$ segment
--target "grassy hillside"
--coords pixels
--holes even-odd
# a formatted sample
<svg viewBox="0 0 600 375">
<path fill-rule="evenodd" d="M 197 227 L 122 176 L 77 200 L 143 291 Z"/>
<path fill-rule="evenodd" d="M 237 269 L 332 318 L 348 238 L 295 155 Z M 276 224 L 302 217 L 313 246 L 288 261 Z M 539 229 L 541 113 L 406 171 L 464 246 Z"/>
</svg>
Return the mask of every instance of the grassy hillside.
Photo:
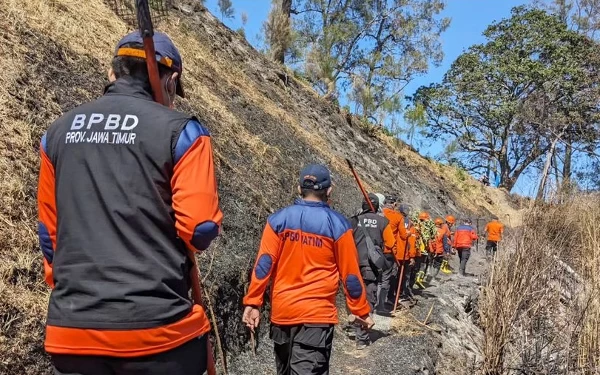
<svg viewBox="0 0 600 375">
<path fill-rule="evenodd" d="M 268 61 L 237 34 L 226 28 L 206 11 L 185 12 L 173 8 L 169 18 L 157 27 L 171 35 L 184 57 L 184 77 L 188 99 L 177 103 L 180 108 L 198 116 L 212 132 L 224 215 L 223 233 L 211 250 L 199 257 L 207 293 L 213 302 L 225 349 L 231 352 L 240 349 L 247 340 L 246 332 L 240 324 L 240 302 L 265 218 L 275 210 L 291 202 L 294 196 L 297 171 L 305 162 L 323 162 L 332 167 L 336 184 L 335 207 L 347 215 L 359 206 L 360 195 L 344 162 L 345 157 L 351 157 L 370 190 L 398 192 L 413 208 L 428 207 L 436 216 L 447 213 L 488 216 L 509 214 L 513 224 L 519 220 L 517 211 L 504 192 L 483 187 L 461 172 L 424 159 L 407 147 L 371 129 L 367 129 L 332 105 L 324 102 L 309 88 L 294 79 L 284 68 Z M 101 95 L 114 45 L 129 28 L 100 1 L 54 0 L 0 0 L 0 153 L 0 320 L 0 374 L 46 374 L 48 366 L 41 344 L 48 292 L 42 281 L 42 257 L 37 244 L 36 182 L 38 166 L 37 152 L 40 135 L 56 117 L 77 105 Z"/>
</svg>

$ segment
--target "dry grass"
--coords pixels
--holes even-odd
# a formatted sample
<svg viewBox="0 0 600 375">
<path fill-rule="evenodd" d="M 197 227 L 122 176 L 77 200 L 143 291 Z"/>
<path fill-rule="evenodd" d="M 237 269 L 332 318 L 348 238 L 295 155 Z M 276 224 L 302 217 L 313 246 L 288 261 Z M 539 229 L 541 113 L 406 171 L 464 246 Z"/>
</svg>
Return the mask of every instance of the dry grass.
<svg viewBox="0 0 600 375">
<path fill-rule="evenodd" d="M 214 135 L 215 153 L 227 222 L 226 233 L 216 246 L 226 257 L 217 256 L 206 286 L 217 303 L 215 309 L 229 340 L 225 343 L 235 349 L 243 339 L 238 313 L 239 273 L 244 274 L 248 258 L 254 253 L 261 223 L 268 212 L 284 203 L 295 192 L 288 189 L 300 164 L 318 159 L 345 173 L 345 178 L 339 178 L 340 192 L 356 190 L 339 150 L 346 146 L 342 138 L 349 132 L 344 119 L 331 108 L 315 99 L 315 94 L 301 82 L 289 86 L 283 85 L 277 74 L 282 68 L 269 63 L 235 34 L 220 25 L 208 14 L 200 13 L 186 19 L 176 13 L 158 27 L 170 34 L 184 56 L 187 99 L 179 103 L 182 110 L 200 115 Z M 46 374 L 49 368 L 42 344 L 48 292 L 42 280 L 42 257 L 37 244 L 36 184 L 38 167 L 38 142 L 45 128 L 66 110 L 100 95 L 115 42 L 129 29 L 102 1 L 52 0 L 0 0 L 0 107 L 0 293 L 0 374 Z M 400 156 L 418 168 L 423 179 L 412 183 L 440 188 L 440 172 L 433 170 L 430 163 L 414 152 L 390 143 L 390 163 Z M 388 183 L 375 174 L 364 182 L 383 189 Z M 346 209 L 351 206 L 356 195 L 348 193 L 344 197 Z M 326 133 L 324 124 L 338 127 L 335 133 Z M 468 202 L 459 209 L 477 207 Z M 444 190 L 456 189 L 449 181 Z M 506 197 L 498 196 L 494 201 L 504 201 Z M 338 151 L 331 149 L 337 143 Z"/>
<path fill-rule="evenodd" d="M 523 226 L 501 245 L 500 253 L 492 267 L 480 300 L 481 323 L 484 332 L 482 374 L 598 374 L 600 369 L 600 231 L 597 226 L 600 221 L 600 196 L 579 196 L 562 206 L 536 207 L 526 214 Z"/>
</svg>

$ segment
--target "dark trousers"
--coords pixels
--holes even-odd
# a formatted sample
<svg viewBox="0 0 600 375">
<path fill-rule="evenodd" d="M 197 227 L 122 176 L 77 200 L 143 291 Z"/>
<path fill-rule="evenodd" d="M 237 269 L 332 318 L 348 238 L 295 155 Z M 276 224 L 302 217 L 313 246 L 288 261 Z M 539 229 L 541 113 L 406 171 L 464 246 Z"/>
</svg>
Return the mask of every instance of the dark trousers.
<svg viewBox="0 0 600 375">
<path fill-rule="evenodd" d="M 377 311 L 386 311 L 385 304 L 387 299 L 390 288 L 391 281 L 395 271 L 395 258 L 393 254 L 384 254 L 388 264 L 393 265 L 389 269 L 381 271 L 379 275 L 378 296 L 378 300 L 376 308 Z"/>
<path fill-rule="evenodd" d="M 395 300 L 396 294 L 398 287 L 398 283 L 401 283 L 401 294 L 400 298 L 408 298 L 412 296 L 412 284 L 410 283 L 410 279 L 413 267 L 410 266 L 410 259 L 405 261 L 399 261 L 400 266 L 395 276 L 394 281 L 392 287 L 392 293 L 393 297 L 392 300 Z M 405 270 L 402 273 L 402 268 Z M 400 281 L 400 276 L 403 278 Z"/>
<path fill-rule="evenodd" d="M 415 258 L 415 263 L 413 267 L 411 267 L 410 273 L 409 280 L 408 282 L 411 287 L 412 288 L 415 284 L 417 275 L 419 271 L 421 271 L 422 264 L 425 257 L 421 255 L 416 257 Z"/>
<path fill-rule="evenodd" d="M 460 262 L 460 266 L 459 270 L 460 274 L 464 276 L 466 272 L 466 265 L 471 254 L 471 249 L 469 248 L 459 248 L 457 249 Z"/>
<path fill-rule="evenodd" d="M 61 355 L 51 355 L 51 360 L 53 367 L 54 375 L 171 375 L 201 375 L 205 373 L 207 364 L 207 336 L 203 335 L 169 351 L 148 356 L 132 358 L 124 358 L 93 356 Z"/>
<path fill-rule="evenodd" d="M 272 324 L 271 327 L 270 336 L 274 343 L 274 348 L 276 360 L 277 375 L 329 375 L 329 364 L 332 347 L 334 328 L 333 324 L 305 324 L 289 326 L 283 326 Z"/>
<path fill-rule="evenodd" d="M 438 276 L 441 266 L 442 262 L 444 259 L 444 255 L 442 254 L 435 254 L 432 259 L 431 262 L 431 266 L 432 270 L 431 272 L 432 278 L 436 278 Z"/>
<path fill-rule="evenodd" d="M 376 281 L 364 280 L 363 281 L 365 285 L 367 301 L 368 301 L 371 307 L 372 311 L 377 302 L 377 295 L 378 285 Z M 370 339 L 368 331 L 364 329 L 361 325 L 357 324 L 356 327 L 356 341 L 364 343 L 369 343 Z"/>
<path fill-rule="evenodd" d="M 492 241 L 488 240 L 486 244 L 486 251 L 487 255 L 495 255 L 496 252 L 498 247 L 498 242 L 496 241 Z"/>
</svg>

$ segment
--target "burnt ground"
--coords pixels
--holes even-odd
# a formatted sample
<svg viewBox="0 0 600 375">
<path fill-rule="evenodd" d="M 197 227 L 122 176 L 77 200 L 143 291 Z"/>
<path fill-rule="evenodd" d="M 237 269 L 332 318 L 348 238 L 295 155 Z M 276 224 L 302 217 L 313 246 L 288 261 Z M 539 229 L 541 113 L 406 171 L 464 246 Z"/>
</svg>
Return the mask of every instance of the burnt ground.
<svg viewBox="0 0 600 375">
<path fill-rule="evenodd" d="M 337 325 L 330 371 L 330 375 L 371 374 L 389 375 L 438 374 L 471 374 L 477 361 L 480 357 L 478 345 L 481 339 L 481 332 L 477 325 L 476 303 L 480 278 L 487 268 L 483 247 L 478 252 L 474 250 L 467 266 L 468 277 L 461 277 L 456 272 L 450 275 L 446 275 L 440 272 L 439 281 L 434 281 L 425 290 L 418 292 L 416 305 L 409 309 L 399 311 L 393 319 L 391 331 L 379 332 L 376 327 L 372 333 L 373 343 L 367 349 L 360 351 L 355 350 L 355 342 L 344 332 L 343 324 Z M 264 334 L 260 339 L 255 357 L 250 350 L 229 358 L 229 370 L 230 375 L 253 374 L 275 374 L 274 356 L 272 352 L 272 342 Z M 458 256 L 451 259 L 451 266 L 458 271 Z M 419 323 L 424 321 L 433 304 L 433 308 L 426 327 Z"/>
</svg>

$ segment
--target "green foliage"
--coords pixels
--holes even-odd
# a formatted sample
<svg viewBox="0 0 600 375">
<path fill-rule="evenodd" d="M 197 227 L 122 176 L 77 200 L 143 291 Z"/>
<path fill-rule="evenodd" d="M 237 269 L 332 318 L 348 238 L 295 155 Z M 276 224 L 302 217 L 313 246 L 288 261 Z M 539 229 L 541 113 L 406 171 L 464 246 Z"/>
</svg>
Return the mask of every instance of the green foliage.
<svg viewBox="0 0 600 375">
<path fill-rule="evenodd" d="M 442 57 L 439 35 L 449 26 L 449 19 L 438 17 L 444 6 L 443 0 L 334 0 L 330 1 L 314 0 L 303 0 L 295 2 L 293 27 L 297 36 L 294 42 L 298 50 L 304 52 L 302 57 L 306 72 L 314 83 L 315 88 L 327 97 L 346 95 L 361 115 L 381 124 L 386 117 L 401 110 L 402 90 L 415 76 L 427 72 L 430 63 L 440 64 Z"/>
<path fill-rule="evenodd" d="M 244 27 L 241 27 L 236 30 L 236 31 L 238 34 L 244 38 L 246 38 L 246 34 L 245 29 Z"/>
<path fill-rule="evenodd" d="M 487 43 L 472 46 L 454 62 L 441 83 L 419 88 L 412 99 L 414 115 L 419 120 L 419 106 L 424 107 L 427 124 L 427 135 L 431 137 L 451 137 L 454 143 L 450 145 L 469 170 L 485 170 L 491 161 L 500 171 L 501 185 L 510 190 L 523 171 L 544 154 L 549 146 L 551 137 L 567 124 L 582 127 L 597 115 L 599 94 L 597 82 L 600 65 L 596 45 L 586 38 L 568 29 L 559 19 L 541 11 L 519 7 L 513 9 L 511 18 L 495 22 L 484 31 Z"/>
<path fill-rule="evenodd" d="M 232 2 L 231 0 L 218 0 L 218 5 L 221 16 L 222 21 L 226 18 L 234 18 L 234 13 L 235 13 Z"/>
<path fill-rule="evenodd" d="M 414 211 L 409 214 L 411 220 L 415 226 L 420 235 L 420 239 L 426 244 L 435 238 L 437 233 L 437 229 L 433 220 L 420 221 L 418 218 L 420 211 Z"/>
</svg>

